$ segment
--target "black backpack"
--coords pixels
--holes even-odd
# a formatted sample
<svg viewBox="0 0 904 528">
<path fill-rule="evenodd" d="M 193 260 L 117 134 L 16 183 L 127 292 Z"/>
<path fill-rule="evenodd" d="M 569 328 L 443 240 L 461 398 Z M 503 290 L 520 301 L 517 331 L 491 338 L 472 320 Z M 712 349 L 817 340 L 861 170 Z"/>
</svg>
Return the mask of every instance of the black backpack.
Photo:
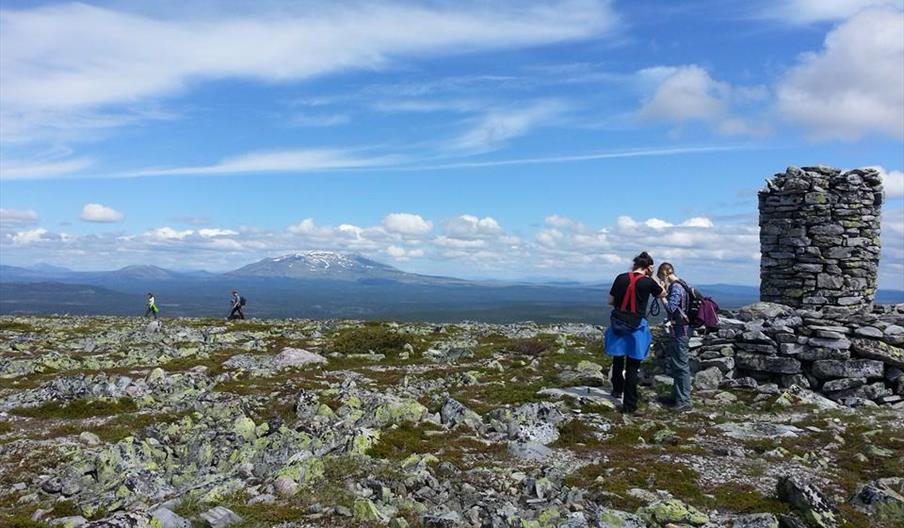
<svg viewBox="0 0 904 528">
<path fill-rule="evenodd" d="M 245 306 L 246 304 L 246 299 L 243 295 L 241 298 L 240 296 L 240 306 Z"/>
</svg>

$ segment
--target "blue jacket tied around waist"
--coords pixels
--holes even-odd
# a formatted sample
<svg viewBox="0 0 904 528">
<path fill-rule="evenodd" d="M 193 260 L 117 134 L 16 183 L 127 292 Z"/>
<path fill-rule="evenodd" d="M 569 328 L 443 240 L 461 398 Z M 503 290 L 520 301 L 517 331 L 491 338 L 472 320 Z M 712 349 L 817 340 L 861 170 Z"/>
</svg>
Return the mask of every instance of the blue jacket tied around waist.
<svg viewBox="0 0 904 528">
<path fill-rule="evenodd" d="M 632 359 L 643 361 L 647 356 L 652 340 L 652 335 L 647 320 L 644 318 L 637 329 L 627 333 L 617 332 L 612 328 L 616 323 L 610 320 L 610 326 L 605 330 L 604 339 L 605 350 L 608 355 L 615 357 L 627 356 Z"/>
</svg>

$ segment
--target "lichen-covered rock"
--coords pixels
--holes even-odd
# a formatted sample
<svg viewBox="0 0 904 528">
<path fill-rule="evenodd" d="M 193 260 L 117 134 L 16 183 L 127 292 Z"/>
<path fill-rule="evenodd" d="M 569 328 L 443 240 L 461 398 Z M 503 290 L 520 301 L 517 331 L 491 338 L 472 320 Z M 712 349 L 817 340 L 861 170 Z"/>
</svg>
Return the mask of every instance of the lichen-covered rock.
<svg viewBox="0 0 904 528">
<path fill-rule="evenodd" d="M 779 528 L 779 522 L 775 515 L 768 513 L 758 513 L 754 514 L 742 515 L 732 520 L 731 528 Z"/>
<path fill-rule="evenodd" d="M 847 378 L 856 378 L 875 379 L 882 378 L 884 373 L 884 364 L 880 361 L 866 359 L 842 361 L 834 360 L 820 360 L 814 362 L 811 369 L 811 373 L 816 377 L 820 379 Z"/>
<path fill-rule="evenodd" d="M 883 521 L 900 520 L 904 519 L 904 478 L 898 477 L 890 477 L 863 484 L 851 500 L 852 505 L 860 511 L 871 515 Z"/>
<path fill-rule="evenodd" d="M 701 526 L 709 522 L 709 517 L 692 506 L 688 505 L 677 499 L 672 498 L 665 500 L 658 500 L 638 510 L 637 515 L 649 523 L 658 526 L 664 526 L 670 523 L 684 523 L 696 526 Z"/>
<path fill-rule="evenodd" d="M 594 520 L 597 525 L 601 528 L 646 528 L 647 524 L 639 517 L 635 514 L 607 508 L 601 508 Z"/>
<path fill-rule="evenodd" d="M 882 363 L 900 368 L 904 368 L 904 350 L 900 347 L 885 343 L 879 340 L 859 338 L 852 340 L 852 352 L 859 357 L 864 358 L 881 361 Z"/>
<path fill-rule="evenodd" d="M 473 429 L 479 429 L 482 425 L 482 418 L 475 412 L 469 409 L 458 401 L 450 398 L 445 402 L 440 410 L 441 422 L 448 427 L 455 427 L 461 424 Z"/>
<path fill-rule="evenodd" d="M 793 507 L 809 525 L 815 528 L 836 528 L 839 523 L 839 513 L 835 505 L 813 484 L 794 476 L 784 476 L 779 479 L 777 485 L 777 493 L 779 498 Z"/>
<path fill-rule="evenodd" d="M 242 518 L 234 512 L 222 506 L 217 506 L 199 514 L 209 528 L 225 528 L 243 522 Z"/>
</svg>

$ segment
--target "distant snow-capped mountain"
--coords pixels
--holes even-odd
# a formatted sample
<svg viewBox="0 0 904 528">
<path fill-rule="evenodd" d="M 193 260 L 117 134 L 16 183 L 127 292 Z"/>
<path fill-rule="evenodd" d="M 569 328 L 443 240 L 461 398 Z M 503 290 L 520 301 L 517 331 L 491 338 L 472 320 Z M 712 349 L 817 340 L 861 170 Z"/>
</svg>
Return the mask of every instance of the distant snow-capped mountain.
<svg viewBox="0 0 904 528">
<path fill-rule="evenodd" d="M 358 254 L 326 251 L 309 251 L 270 258 L 266 258 L 233 271 L 228 275 L 239 276 L 294 278 L 298 279 L 323 278 L 342 280 L 379 279 L 399 279 L 409 274 L 391 266 L 369 259 Z"/>
</svg>

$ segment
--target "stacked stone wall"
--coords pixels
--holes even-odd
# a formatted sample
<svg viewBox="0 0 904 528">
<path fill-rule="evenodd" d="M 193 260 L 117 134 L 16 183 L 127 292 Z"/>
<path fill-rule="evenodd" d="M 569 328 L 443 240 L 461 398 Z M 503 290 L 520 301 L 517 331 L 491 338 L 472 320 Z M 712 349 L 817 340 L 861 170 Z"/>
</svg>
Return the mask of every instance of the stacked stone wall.
<svg viewBox="0 0 904 528">
<path fill-rule="evenodd" d="M 873 169 L 843 171 L 827 167 L 790 168 L 772 178 L 759 194 L 761 252 L 761 302 L 724 314 L 719 331 L 692 338 L 690 356 L 695 388 L 699 391 L 744 387 L 760 391 L 763 398 L 780 393 L 787 400 L 789 392 L 782 389 L 811 389 L 823 394 L 822 404 L 856 406 L 884 404 L 904 409 L 904 305 L 873 306 L 877 283 L 880 247 L 880 210 L 883 196 L 880 175 Z"/>
<path fill-rule="evenodd" d="M 770 179 L 759 195 L 761 258 L 761 300 L 796 307 L 820 309 L 825 308 L 869 311 L 875 296 L 880 250 L 880 209 L 883 199 L 881 178 L 875 169 L 857 169 L 844 172 L 830 167 L 792 167 Z"/>
</svg>

